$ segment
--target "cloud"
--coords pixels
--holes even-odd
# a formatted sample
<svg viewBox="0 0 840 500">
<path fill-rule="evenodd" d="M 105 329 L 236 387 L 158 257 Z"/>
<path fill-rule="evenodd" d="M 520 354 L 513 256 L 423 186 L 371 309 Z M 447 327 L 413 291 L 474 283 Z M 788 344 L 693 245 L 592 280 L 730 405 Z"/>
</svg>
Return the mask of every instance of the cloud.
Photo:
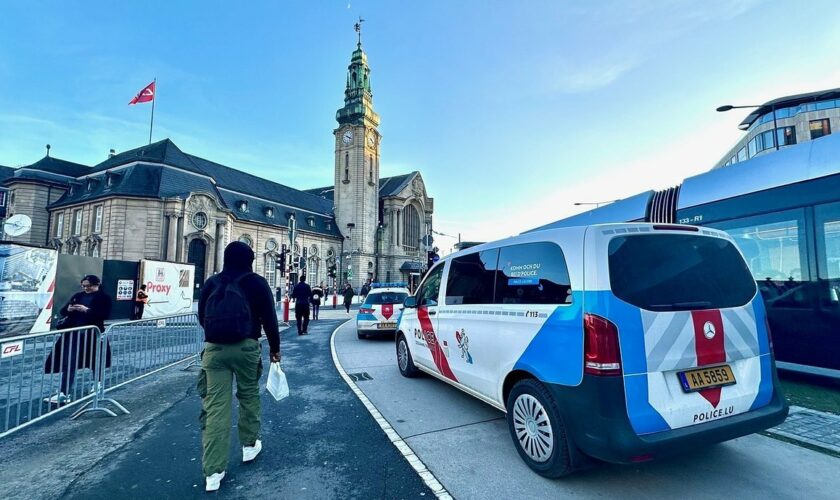
<svg viewBox="0 0 840 500">
<path fill-rule="evenodd" d="M 548 78 L 548 82 L 553 82 L 555 91 L 563 93 L 579 93 L 592 91 L 610 85 L 624 74 L 639 65 L 641 59 L 635 55 L 618 56 L 618 59 L 584 67 L 576 71 L 571 68 L 569 64 L 565 64 L 556 70 L 555 75 Z"/>
</svg>

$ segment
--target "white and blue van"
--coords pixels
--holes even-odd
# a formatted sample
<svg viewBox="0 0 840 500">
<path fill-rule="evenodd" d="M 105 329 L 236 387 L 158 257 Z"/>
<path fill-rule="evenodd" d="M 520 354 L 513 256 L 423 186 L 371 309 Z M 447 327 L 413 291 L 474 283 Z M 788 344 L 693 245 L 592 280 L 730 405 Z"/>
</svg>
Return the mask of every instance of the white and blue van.
<svg viewBox="0 0 840 500">
<path fill-rule="evenodd" d="M 520 456 L 535 472 L 548 477 L 560 477 L 589 462 L 588 457 L 616 463 L 642 462 L 674 453 L 689 453 L 703 446 L 760 431 L 783 422 L 788 412 L 776 375 L 764 304 L 742 255 L 726 232 L 693 226 L 628 223 L 542 230 L 474 247 L 446 257 L 430 270 L 414 296 L 407 297 L 397 325 L 396 346 L 399 371 L 412 378 L 422 370 L 506 412 L 509 430 Z"/>
</svg>

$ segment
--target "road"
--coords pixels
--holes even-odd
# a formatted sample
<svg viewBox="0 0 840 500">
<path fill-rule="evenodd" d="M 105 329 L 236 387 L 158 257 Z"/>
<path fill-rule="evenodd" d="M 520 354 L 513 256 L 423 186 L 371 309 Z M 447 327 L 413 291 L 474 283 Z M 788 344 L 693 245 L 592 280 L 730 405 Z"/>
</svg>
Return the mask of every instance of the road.
<svg viewBox="0 0 840 500">
<path fill-rule="evenodd" d="M 263 452 L 254 463 L 243 465 L 234 429 L 230 465 L 219 493 L 225 498 L 285 498 L 304 499 L 343 498 L 432 498 L 433 494 L 391 443 L 334 368 L 329 345 L 330 335 L 341 320 L 321 320 L 310 325 L 310 335 L 301 337 L 293 333 L 294 326 L 282 336 L 283 366 L 288 376 L 291 392 L 290 398 L 278 403 L 263 391 Z M 171 407 L 139 431 L 124 447 L 103 457 L 77 477 L 63 493 L 61 498 L 206 498 L 200 466 L 200 432 L 197 424 L 200 402 L 191 383 L 184 393 L 172 395 Z M 264 361 L 267 367 L 267 349 L 263 349 Z M 143 411 L 135 405 L 133 412 Z"/>
<path fill-rule="evenodd" d="M 334 342 L 340 365 L 350 374 L 365 373 L 356 384 L 449 492 L 457 499 L 488 499 L 577 497 L 630 498 L 835 498 L 840 490 L 840 459 L 761 435 L 751 435 L 703 449 L 682 457 L 631 466 L 602 464 L 560 480 L 548 480 L 533 473 L 521 460 L 513 447 L 503 413 L 431 377 L 407 379 L 398 374 L 393 339 L 361 340 L 356 338 L 353 322 L 347 322 L 334 333 Z"/>
</svg>

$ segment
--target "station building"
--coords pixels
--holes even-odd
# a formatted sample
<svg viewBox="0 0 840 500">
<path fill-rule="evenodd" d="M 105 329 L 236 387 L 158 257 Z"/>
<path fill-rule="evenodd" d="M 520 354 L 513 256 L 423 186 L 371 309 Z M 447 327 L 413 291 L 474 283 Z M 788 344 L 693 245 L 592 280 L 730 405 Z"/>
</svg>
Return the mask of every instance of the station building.
<svg viewBox="0 0 840 500">
<path fill-rule="evenodd" d="M 111 155 L 92 167 L 48 156 L 20 168 L 0 167 L 0 217 L 25 214 L 32 219 L 31 230 L 18 237 L 5 236 L 8 241 L 54 248 L 63 253 L 121 260 L 151 259 L 193 263 L 196 267 L 196 280 L 199 285 L 211 274 L 221 270 L 224 247 L 233 240 L 247 243 L 256 252 L 255 270 L 277 288 L 285 284 L 277 265 L 285 249 L 291 279 L 304 272 L 310 281 L 336 285 L 348 280 L 356 288 L 369 279 L 410 281 L 425 266 L 427 237 L 432 231 L 433 200 L 428 194 L 421 174 L 416 171 L 394 177 L 380 178 L 380 117 L 374 110 L 369 66 L 360 39 L 348 67 L 343 106 L 336 113 L 334 169 L 334 185 L 315 189 L 298 190 L 183 151 L 169 139 Z"/>
<path fill-rule="evenodd" d="M 747 133 L 712 168 L 726 167 L 785 147 L 819 138 L 840 130 L 840 88 L 777 98 L 756 107 L 738 126 Z"/>
</svg>

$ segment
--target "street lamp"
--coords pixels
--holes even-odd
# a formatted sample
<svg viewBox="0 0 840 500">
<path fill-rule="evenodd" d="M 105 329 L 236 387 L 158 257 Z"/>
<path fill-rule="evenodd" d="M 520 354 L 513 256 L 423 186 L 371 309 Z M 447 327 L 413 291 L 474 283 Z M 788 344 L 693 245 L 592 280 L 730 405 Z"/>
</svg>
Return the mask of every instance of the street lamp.
<svg viewBox="0 0 840 500">
<path fill-rule="evenodd" d="M 778 132 L 776 110 L 775 103 L 771 103 L 771 108 L 773 116 L 773 136 L 774 146 L 776 150 L 779 150 L 778 137 L 777 138 Z M 725 112 L 734 109 L 741 109 L 760 108 L 764 106 L 760 105 L 748 105 L 742 106 L 724 105 L 717 108 L 716 109 L 717 112 Z M 744 127 L 742 130 L 746 130 Z"/>
</svg>

